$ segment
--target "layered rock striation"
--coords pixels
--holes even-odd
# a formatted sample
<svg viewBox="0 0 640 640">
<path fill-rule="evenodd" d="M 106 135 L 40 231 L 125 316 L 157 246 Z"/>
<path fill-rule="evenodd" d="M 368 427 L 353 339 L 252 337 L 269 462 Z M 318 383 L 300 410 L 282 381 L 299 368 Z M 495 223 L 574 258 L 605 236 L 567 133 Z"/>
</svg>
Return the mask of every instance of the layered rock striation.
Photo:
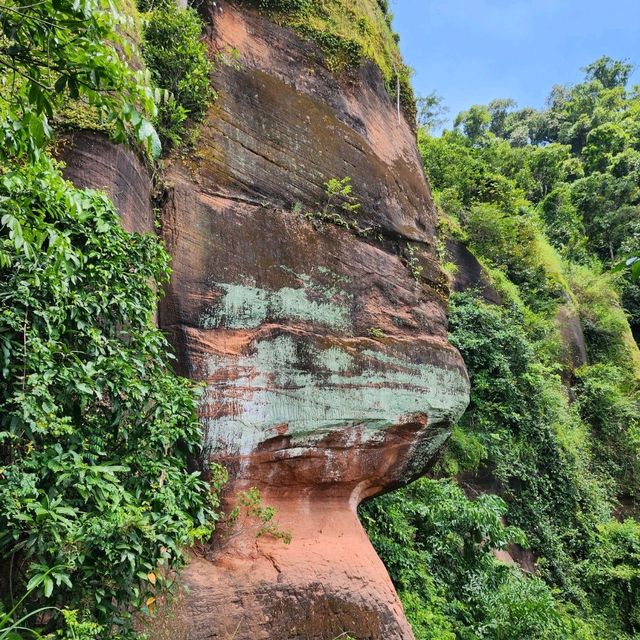
<svg viewBox="0 0 640 640">
<path fill-rule="evenodd" d="M 212 52 L 234 52 L 234 64 L 219 64 L 213 81 L 219 97 L 201 131 L 197 152 L 189 159 L 175 162 L 167 175 L 171 188 L 163 219 L 164 238 L 174 258 L 172 283 L 161 310 L 161 324 L 172 333 L 185 374 L 207 383 L 201 408 L 210 456 L 226 463 L 231 475 L 231 493 L 257 486 L 265 502 L 277 508 L 280 527 L 293 535 L 291 543 L 255 537 L 255 530 L 239 536 L 208 558 L 195 559 L 187 571 L 190 613 L 186 618 L 188 638 L 334 638 L 345 631 L 358 638 L 412 638 L 389 579 L 355 517 L 359 501 L 402 484 L 424 472 L 467 403 L 468 383 L 461 357 L 447 342 L 444 279 L 434 255 L 435 218 L 410 125 L 398 114 L 376 66 L 365 64 L 350 79 L 338 78 L 323 67 L 318 48 L 259 15 L 223 3 L 210 10 Z M 332 222 L 327 221 L 324 182 L 349 176 L 361 208 Z"/>
<path fill-rule="evenodd" d="M 195 152 L 170 160 L 164 178 L 167 190 L 161 214 L 163 238 L 173 258 L 173 276 L 159 311 L 159 321 L 176 347 L 180 372 L 206 384 L 201 404 L 206 454 L 229 469 L 228 502 L 253 486 L 259 489 L 264 503 L 276 507 L 279 528 L 292 534 L 290 545 L 268 536 L 259 536 L 251 524 L 222 539 L 192 561 L 182 577 L 190 590 L 156 637 L 251 640 L 332 639 L 346 633 L 360 640 L 413 638 L 387 574 L 356 517 L 360 501 L 406 483 L 425 472 L 468 402 L 468 378 L 459 353 L 447 342 L 446 281 L 435 254 L 435 214 L 410 125 L 387 93 L 381 73 L 371 62 L 348 74 L 333 74 L 324 66 L 321 49 L 254 11 L 219 1 L 208 5 L 209 47 L 218 62 L 213 81 L 218 97 L 200 131 Z M 348 211 L 324 188 L 327 180 L 349 177 L 360 208 Z M 113 189 L 133 171 L 111 147 L 97 153 L 119 169 L 106 187 Z M 73 178 L 90 185 L 85 158 L 90 141 L 76 148 L 76 164 L 68 163 Z M 125 220 L 137 206 L 131 196 L 122 200 Z M 148 190 L 142 178 L 134 192 Z"/>
</svg>

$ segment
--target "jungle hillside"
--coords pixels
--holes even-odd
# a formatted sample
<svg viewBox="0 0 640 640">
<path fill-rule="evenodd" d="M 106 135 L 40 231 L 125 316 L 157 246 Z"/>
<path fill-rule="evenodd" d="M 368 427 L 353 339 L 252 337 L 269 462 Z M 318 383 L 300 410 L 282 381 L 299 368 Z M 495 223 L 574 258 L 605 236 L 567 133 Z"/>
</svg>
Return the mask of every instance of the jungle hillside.
<svg viewBox="0 0 640 640">
<path fill-rule="evenodd" d="M 436 136 L 429 131 L 443 113 L 437 99 L 424 100 L 418 133 L 419 147 L 439 211 L 441 254 L 453 288 L 450 311 L 450 339 L 463 353 L 472 381 L 471 405 L 457 426 L 434 473 L 404 490 L 370 502 L 361 509 L 364 522 L 397 587 L 418 638 L 532 638 L 635 638 L 640 631 L 640 474 L 638 311 L 639 288 L 634 267 L 640 234 L 640 98 L 637 87 L 627 86 L 632 64 L 602 56 L 584 69 L 584 80 L 573 86 L 553 86 L 544 109 L 520 108 L 509 98 L 473 106 L 456 116 L 454 128 Z M 469 270 L 469 256 L 461 260 L 460 246 L 467 248 L 482 268 L 480 276 L 457 287 L 460 270 Z"/>
<path fill-rule="evenodd" d="M 633 62 L 601 56 L 586 65 L 577 84 L 552 85 L 544 108 L 525 107 L 506 97 L 468 106 L 443 130 L 443 103 L 436 93 L 415 98 L 388 0 L 258 0 L 178 2 L 171 0 L 0 0 L 0 640 L 180 640 L 227 637 L 231 640 L 385 640 L 376 623 L 407 630 L 392 638 L 424 640 L 636 640 L 640 639 L 640 88 L 632 84 Z M 98 161 L 100 179 L 112 179 L 118 189 L 81 187 L 66 177 L 65 156 L 79 131 L 95 144 L 79 164 Z M 350 568 L 335 597 L 329 583 L 341 566 L 322 563 L 341 545 L 317 540 L 342 527 L 360 547 L 338 549 L 342 562 L 363 556 L 381 590 Z M 146 189 L 150 229 L 127 231 L 117 200 L 125 201 L 133 183 L 113 177 L 124 164 Z M 191 635 L 174 632 L 171 622 L 223 620 L 227 605 L 240 620 L 225 637 L 202 623 Z M 212 422 L 239 417 L 239 443 L 209 436 Z M 242 583 L 213 606 L 201 596 L 222 576 Z M 180 581 L 191 565 L 210 570 L 196 595 Z M 239 539 L 249 571 L 238 579 L 231 551 Z M 438 432 L 422 449 L 409 439 L 431 429 L 432 412 Z M 163 315 L 195 310 L 206 314 L 163 325 Z M 403 403 L 424 370 L 429 385 Z M 250 481 L 257 477 L 279 506 L 275 508 Z M 261 636 L 241 622 L 252 615 L 259 620 Z M 286 573 L 292 567 L 311 582 L 302 586 Z M 293 434 L 279 412 L 305 427 Z M 281 288 L 255 284 L 267 272 Z M 388 403 L 413 422 L 387 416 Z M 214 280 L 235 268 L 238 282 Z M 282 558 L 302 547 L 288 569 Z M 377 297 L 369 306 L 359 301 L 374 290 Z M 178 270 L 188 284 L 172 287 Z M 378 379 L 364 366 L 374 360 Z M 361 588 L 370 598 L 350 599 Z"/>
</svg>

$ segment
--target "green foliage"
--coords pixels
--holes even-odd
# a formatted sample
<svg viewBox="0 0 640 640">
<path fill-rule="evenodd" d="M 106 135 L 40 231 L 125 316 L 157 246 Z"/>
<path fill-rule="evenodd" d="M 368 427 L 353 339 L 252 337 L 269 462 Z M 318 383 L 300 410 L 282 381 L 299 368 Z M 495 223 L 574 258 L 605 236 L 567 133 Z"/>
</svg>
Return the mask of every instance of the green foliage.
<svg viewBox="0 0 640 640">
<path fill-rule="evenodd" d="M 142 50 L 145 62 L 150 71 L 154 84 L 168 91 L 166 98 L 160 103 L 156 123 L 161 140 L 165 149 L 178 145 L 184 133 L 186 119 L 196 122 L 202 119 L 215 95 L 211 88 L 210 77 L 212 65 L 207 56 L 206 44 L 201 40 L 203 24 L 197 12 L 191 8 L 179 9 L 172 1 L 162 5 L 148 14 L 143 31 L 143 45 Z"/>
<path fill-rule="evenodd" d="M 183 559 L 182 548 L 209 534 L 215 521 L 216 495 L 188 466 L 201 441 L 194 392 L 188 382 L 172 374 L 166 339 L 152 324 L 158 294 L 169 272 L 168 256 L 154 237 L 124 233 L 113 205 L 102 193 L 76 189 L 61 177 L 60 170 L 44 151 L 52 133 L 50 123 L 71 105 L 81 105 L 105 123 L 116 140 L 124 141 L 134 135 L 156 157 L 161 146 L 149 118 L 155 117 L 154 93 L 147 74 L 128 66 L 137 52 L 128 34 L 133 19 L 110 2 L 50 0 L 33 4 L 6 3 L 0 11 L 1 45 L 0 127 L 3 138 L 0 171 L 0 388 L 0 603 L 9 613 L 2 622 L 19 619 L 27 634 L 83 639 L 133 636 L 132 612 L 151 610 L 157 594 L 165 592 Z M 27 594 L 15 605 L 13 593 Z"/>
<path fill-rule="evenodd" d="M 539 211 L 549 241 L 568 258 L 574 260 L 584 261 L 587 256 L 587 240 L 584 225 L 576 207 L 572 202 L 570 185 L 562 183 L 553 188 L 540 202 Z"/>
<path fill-rule="evenodd" d="M 502 520 L 507 510 L 506 504 L 496 496 L 484 495 L 473 501 L 467 499 L 459 488 L 449 482 L 422 479 L 403 490 L 381 497 L 362 506 L 359 513 L 376 549 L 385 563 L 398 590 L 407 614 L 418 640 L 493 639 L 516 640 L 581 637 L 571 634 L 576 625 L 562 610 L 550 589 L 539 578 L 527 576 L 497 560 L 494 553 L 515 542 L 522 544 L 526 541 L 521 531 L 504 525 Z"/>
<path fill-rule="evenodd" d="M 311 0 L 258 0 L 258 5 L 261 10 L 269 12 L 271 11 L 288 13 L 299 12 L 305 13 L 310 11 L 312 4 Z"/>
<path fill-rule="evenodd" d="M 629 267 L 631 274 L 633 280 L 640 280 L 640 256 L 629 256 L 619 267 Z M 621 270 L 620 268 L 616 268 L 617 271 Z"/>
<path fill-rule="evenodd" d="M 429 132 L 445 124 L 447 119 L 443 116 L 450 110 L 443 104 L 443 99 L 434 92 L 424 97 L 421 97 L 416 100 L 417 120 L 418 126 L 423 128 Z"/>
<path fill-rule="evenodd" d="M 638 352 L 629 328 L 627 317 L 620 303 L 620 295 L 616 289 L 615 277 L 608 273 L 600 274 L 593 269 L 574 264 L 568 271 L 571 287 L 578 305 L 582 328 L 585 336 L 588 355 L 591 362 L 608 362 L 625 368 L 631 373 L 630 378 L 636 378 L 639 370 Z"/>
<path fill-rule="evenodd" d="M 585 81 L 572 87 L 554 87 L 545 110 L 518 109 L 512 100 L 496 100 L 485 106 L 475 105 L 457 117 L 455 130 L 435 140 L 421 131 L 420 142 L 428 173 L 436 190 L 447 195 L 446 202 L 457 202 L 467 208 L 480 203 L 498 205 L 504 215 L 513 215 L 523 203 L 517 195 L 527 196 L 529 216 L 541 216 L 550 241 L 567 258 L 585 263 L 596 258 L 608 266 L 637 252 L 640 235 L 638 211 L 640 206 L 640 99 L 636 90 L 627 90 L 625 84 L 633 67 L 627 63 L 603 57 L 586 67 Z M 633 301 L 639 296 L 631 290 L 625 300 Z M 636 305 L 630 304 L 635 323 Z"/>
<path fill-rule="evenodd" d="M 599 527 L 597 531 L 597 543 L 588 557 L 581 565 L 580 569 L 583 574 L 583 581 L 589 592 L 596 613 L 606 620 L 615 620 L 617 628 L 635 638 L 640 631 L 640 523 L 630 518 L 623 521 L 611 521 Z"/>
<path fill-rule="evenodd" d="M 505 214 L 495 205 L 476 205 L 470 210 L 467 229 L 473 247 L 479 255 L 490 261 L 492 265 L 502 269 L 512 283 L 517 285 L 523 298 L 534 310 L 538 310 L 561 299 L 566 292 L 566 285 L 559 266 L 554 263 L 553 252 L 545 252 L 545 241 L 538 226 L 530 216 Z"/>
<path fill-rule="evenodd" d="M 593 429 L 595 458 L 601 473 L 611 477 L 619 488 L 619 493 L 640 500 L 640 399 L 634 385 L 629 385 L 627 370 L 610 362 L 581 368 L 577 373 L 577 382 L 576 389 L 579 409 L 582 417 Z"/>
<path fill-rule="evenodd" d="M 460 113 L 456 118 L 454 125 L 456 128 L 460 127 L 463 131 L 466 138 L 474 144 L 480 144 L 486 136 L 492 123 L 492 117 L 488 108 L 478 105 L 474 105 L 467 111 Z"/>
<path fill-rule="evenodd" d="M 223 540 L 228 540 L 250 529 L 255 532 L 256 537 L 268 536 L 287 544 L 291 542 L 292 537 L 290 532 L 281 529 L 279 524 L 275 517 L 278 513 L 274 507 L 264 504 L 261 493 L 257 488 L 253 487 L 238 494 L 236 498 L 236 504 L 220 525 L 224 530 L 222 534 Z"/>
<path fill-rule="evenodd" d="M 81 610 L 89 622 L 106 626 L 105 637 L 128 637 L 132 610 L 148 607 L 182 561 L 182 548 L 211 533 L 216 501 L 209 488 L 187 465 L 188 457 L 196 452 L 201 437 L 194 395 L 189 383 L 170 372 L 166 339 L 152 324 L 158 293 L 168 274 L 168 255 L 152 236 L 125 233 L 113 205 L 100 193 L 77 190 L 63 180 L 53 163 L 43 159 L 35 164 L 6 168 L 0 179 L 0 296 L 3 302 L 0 318 L 0 505 L 0 554 L 5 559 L 2 574 L 12 577 L 14 593 L 37 586 L 24 606 L 47 604 Z M 48 626 L 59 623 L 55 615 Z"/>
<path fill-rule="evenodd" d="M 469 371 L 472 391 L 470 407 L 453 433 L 450 447 L 439 469 L 473 486 L 488 481 L 506 502 L 488 494 L 469 501 L 451 484 L 424 479 L 407 489 L 373 500 L 363 508 L 364 522 L 397 587 L 417 638 L 573 638 L 628 637 L 624 621 L 637 596 L 637 574 L 626 570 L 616 573 L 618 553 L 625 557 L 625 565 L 633 566 L 635 547 L 611 549 L 600 533 L 616 526 L 610 515 L 612 491 L 638 484 L 630 469 L 637 462 L 638 442 L 636 401 L 630 395 L 624 370 L 595 365 L 581 371 L 574 392 L 579 400 L 572 406 L 552 363 L 545 364 L 546 351 L 536 342 L 547 339 L 526 308 L 508 303 L 503 307 L 487 304 L 470 292 L 452 296 L 450 341 L 461 350 Z M 498 562 L 491 553 L 511 542 L 524 544 L 520 530 L 503 526 L 503 517 L 524 531 L 537 558 L 537 577 L 527 576 Z M 618 593 L 608 585 L 621 576 L 618 590 L 629 589 L 625 605 L 616 607 Z M 597 568 L 611 578 L 592 580 Z M 608 566 L 598 559 L 611 556 Z"/>
<path fill-rule="evenodd" d="M 347 176 L 341 179 L 332 178 L 325 183 L 325 191 L 327 198 L 323 210 L 323 214 L 327 214 L 331 209 L 335 207 L 334 201 L 338 200 L 340 209 L 348 213 L 353 213 L 360 209 L 360 205 L 357 199 L 353 194 L 353 188 L 350 177 Z"/>
<path fill-rule="evenodd" d="M 310 221 L 335 225 L 351 231 L 359 236 L 368 237 L 377 230 L 375 226 L 362 227 L 355 216 L 361 207 L 359 200 L 353 193 L 353 187 L 350 177 L 346 176 L 342 179 L 334 178 L 329 179 L 324 185 L 325 189 L 325 200 L 321 210 L 304 212 L 304 217 Z M 301 202 L 295 202 L 293 208 L 294 213 L 303 213 L 303 208 Z"/>
<path fill-rule="evenodd" d="M 149 120 L 155 113 L 154 95 L 146 72 L 133 70 L 128 64 L 134 52 L 133 43 L 125 36 L 127 19 L 116 3 L 103 0 L 47 0 L 31 3 L 7 0 L 0 9 L 0 68 L 0 159 L 25 155 L 36 159 L 51 137 L 51 121 L 55 113 L 70 100 L 82 100 L 103 120 L 109 122 L 112 135 L 118 141 L 126 141 L 130 134 L 145 145 L 150 154 L 157 156 L 160 150 L 158 138 Z"/>
<path fill-rule="evenodd" d="M 3 604 L 0 601 L 0 640 L 21 640 L 21 632 L 28 629 L 27 625 L 36 621 L 38 616 L 48 615 L 55 611 L 59 611 L 56 607 L 48 606 L 41 607 L 27 612 L 22 611 L 22 605 L 44 579 L 48 577 L 57 568 L 51 568 L 48 572 L 41 577 L 38 581 L 34 581 L 24 594 L 16 603 L 12 603 L 9 611 L 5 613 Z M 33 630 L 28 634 L 32 637 L 40 638 L 41 636 L 37 631 Z"/>
<path fill-rule="evenodd" d="M 57 634 L 60 636 L 69 640 L 93 640 L 99 637 L 104 631 L 104 627 L 93 622 L 80 619 L 79 615 L 77 610 L 62 609 L 62 613 L 64 618 L 65 629 Z"/>
<path fill-rule="evenodd" d="M 458 425 L 454 425 L 448 444 L 444 459 L 441 466 L 444 474 L 449 477 L 455 477 L 461 473 L 477 471 L 487 459 L 488 455 L 487 447 L 482 442 L 481 438 L 475 434 L 462 428 Z"/>
<path fill-rule="evenodd" d="M 420 281 L 423 271 L 423 267 L 419 260 L 418 255 L 418 251 L 415 245 L 407 242 L 406 247 L 406 251 L 407 255 L 406 259 L 406 263 L 413 277 L 416 281 Z"/>
<path fill-rule="evenodd" d="M 545 557 L 545 569 L 552 580 L 577 597 L 580 590 L 574 571 L 574 558 L 589 541 L 591 528 L 608 516 L 608 506 L 597 478 L 589 468 L 591 453 L 582 441 L 583 428 L 575 409 L 569 405 L 559 378 L 552 369 L 541 362 L 525 327 L 523 318 L 518 312 L 484 303 L 469 294 L 458 294 L 452 300 L 450 341 L 460 349 L 468 368 L 472 384 L 471 405 L 460 423 L 463 430 L 474 435 L 487 450 L 489 467 L 501 494 L 509 501 L 509 519 L 526 531 L 535 550 Z"/>
<path fill-rule="evenodd" d="M 587 80 L 599 82 L 605 89 L 611 89 L 617 87 L 623 87 L 627 84 L 629 77 L 633 70 L 633 65 L 625 61 L 616 61 L 607 56 L 603 56 L 598 59 L 584 68 Z"/>
<path fill-rule="evenodd" d="M 477 203 L 495 204 L 507 211 L 515 213 L 524 203 L 525 191 L 517 184 L 503 176 L 501 166 L 493 166 L 485 160 L 485 154 L 489 153 L 488 149 L 475 147 L 457 131 L 445 131 L 439 139 L 429 136 L 425 130 L 421 129 L 418 134 L 419 147 L 425 164 L 425 168 L 435 190 L 448 196 L 446 200 L 456 202 L 459 207 L 467 208 Z M 493 157 L 498 156 L 503 149 L 491 149 Z M 456 214 L 456 209 L 445 212 Z"/>
<path fill-rule="evenodd" d="M 483 565 L 473 587 L 456 597 L 442 587 L 456 570 L 440 575 L 438 566 L 424 565 L 441 543 L 433 539 L 415 556 L 416 531 L 407 529 L 406 501 L 414 508 L 433 508 L 433 496 L 416 496 L 402 491 L 380 519 L 386 537 L 370 522 L 373 538 L 399 587 L 417 637 L 566 638 L 632 638 L 638 631 L 637 520 L 615 521 L 618 500 L 629 514 L 637 514 L 640 485 L 640 442 L 638 392 L 640 357 L 622 302 L 634 313 L 640 312 L 640 291 L 629 276 L 624 281 L 606 270 L 614 264 L 633 267 L 638 245 L 640 114 L 637 91 L 626 91 L 630 65 L 603 58 L 587 67 L 585 81 L 571 88 L 554 87 L 546 110 L 518 109 L 512 100 L 496 100 L 485 106 L 474 106 L 457 117 L 455 129 L 435 138 L 423 127 L 418 133 L 419 146 L 440 212 L 442 233 L 468 243 L 504 302 L 499 306 L 486 303 L 476 291 L 453 295 L 451 300 L 450 341 L 462 351 L 471 379 L 471 405 L 455 429 L 437 471 L 481 492 L 489 486 L 505 500 L 504 518 L 526 533 L 536 564 L 537 579 L 529 581 L 516 573 L 517 582 L 491 583 L 492 567 Z M 561 325 L 564 309 L 580 320 L 589 364 L 576 370 L 566 356 L 573 346 Z M 441 514 L 441 538 L 458 528 L 460 505 L 454 514 Z M 424 568 L 409 584 L 401 568 Z M 459 598 L 459 609 L 453 612 L 443 606 Z M 472 630 L 457 627 L 461 618 Z M 404 542 L 391 547 L 388 538 Z"/>
</svg>

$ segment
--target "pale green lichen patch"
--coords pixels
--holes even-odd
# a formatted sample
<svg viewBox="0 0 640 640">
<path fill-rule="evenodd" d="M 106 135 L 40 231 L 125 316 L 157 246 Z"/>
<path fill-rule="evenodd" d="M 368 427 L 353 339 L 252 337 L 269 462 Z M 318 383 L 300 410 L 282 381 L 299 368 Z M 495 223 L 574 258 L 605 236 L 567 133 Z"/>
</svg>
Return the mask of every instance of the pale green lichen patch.
<svg viewBox="0 0 640 640">
<path fill-rule="evenodd" d="M 332 347 L 318 352 L 317 359 L 318 365 L 322 368 L 335 373 L 342 373 L 347 371 L 353 364 L 353 357 L 338 347 Z"/>
<path fill-rule="evenodd" d="M 311 446 L 329 433 L 358 425 L 362 427 L 362 441 L 381 440 L 387 428 L 407 421 L 407 415 L 427 414 L 430 426 L 453 422 L 458 419 L 468 403 L 468 382 L 460 371 L 404 360 L 399 356 L 383 362 L 382 354 L 369 350 L 351 355 L 336 347 L 321 350 L 304 339 L 296 339 L 290 336 L 279 336 L 275 339 L 260 341 L 252 354 L 235 358 L 212 356 L 209 362 L 209 373 L 213 376 L 219 370 L 234 371 L 234 378 L 210 385 L 203 401 L 221 406 L 220 417 L 209 419 L 208 430 L 211 445 L 228 453 L 248 454 L 259 444 L 276 435 L 281 425 L 285 424 L 293 446 Z"/>
<path fill-rule="evenodd" d="M 351 295 L 333 286 L 323 286 L 306 276 L 298 278 L 304 285 L 300 287 L 287 287 L 271 290 L 243 284 L 221 283 L 214 283 L 213 287 L 223 291 L 221 298 L 204 313 L 200 316 L 200 326 L 205 329 L 223 328 L 234 329 L 242 329 L 255 328 L 268 321 L 283 321 L 287 320 L 309 322 L 336 330 L 347 331 L 351 329 L 350 305 Z"/>
</svg>

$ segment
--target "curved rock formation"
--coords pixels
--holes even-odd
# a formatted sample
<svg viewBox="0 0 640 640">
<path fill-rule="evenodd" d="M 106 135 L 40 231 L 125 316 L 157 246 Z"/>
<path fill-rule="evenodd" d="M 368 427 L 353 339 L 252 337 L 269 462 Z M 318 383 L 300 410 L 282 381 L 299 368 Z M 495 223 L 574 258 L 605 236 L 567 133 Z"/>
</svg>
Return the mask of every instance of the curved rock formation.
<svg viewBox="0 0 640 640">
<path fill-rule="evenodd" d="M 350 80 L 339 80 L 322 66 L 318 48 L 256 14 L 220 2 L 211 9 L 211 51 L 235 51 L 234 64 L 219 64 L 213 82 L 219 97 L 201 130 L 197 150 L 190 158 L 175 161 L 166 178 L 171 186 L 163 216 L 163 234 L 174 260 L 172 282 L 160 312 L 161 325 L 171 332 L 185 374 L 207 383 L 202 406 L 210 457 L 224 460 L 231 474 L 229 496 L 253 486 L 260 489 L 264 502 L 277 508 L 280 526 L 292 534 L 291 544 L 255 535 L 251 527 L 208 557 L 194 560 L 184 575 L 190 588 L 182 634 L 191 639 L 331 639 L 345 632 L 360 640 L 412 638 L 388 576 L 356 518 L 358 502 L 422 475 L 468 401 L 468 380 L 459 354 L 446 342 L 445 279 L 434 257 L 435 217 L 411 128 L 397 113 L 376 67 L 367 63 Z M 349 175 L 361 209 L 328 222 L 316 213 L 327 208 L 324 182 Z"/>
<path fill-rule="evenodd" d="M 501 304 L 502 300 L 500 294 L 491 283 L 490 278 L 476 257 L 462 241 L 452 238 L 446 238 L 446 258 L 456 266 L 456 271 L 452 278 L 451 287 L 454 292 L 463 292 L 469 290 L 478 290 L 485 301 L 494 304 Z"/>
<path fill-rule="evenodd" d="M 559 361 L 562 366 L 562 378 L 571 394 L 571 385 L 575 371 L 588 363 L 586 343 L 578 312 L 573 304 L 569 301 L 559 307 L 556 314 L 555 320 L 559 330 L 560 340 L 560 346 Z"/>
<path fill-rule="evenodd" d="M 85 130 L 78 130 L 65 134 L 60 145 L 62 158 L 65 163 L 64 176 L 79 188 L 90 188 L 104 190 L 109 196 L 120 213 L 123 227 L 130 232 L 146 233 L 154 231 L 151 197 L 151 180 L 146 168 L 133 151 L 110 141 L 101 134 Z"/>
<path fill-rule="evenodd" d="M 173 259 L 173 277 L 158 314 L 176 349 L 181 373 L 206 383 L 201 407 L 208 455 L 229 468 L 228 502 L 250 487 L 259 488 L 264 503 L 277 508 L 279 528 L 292 534 L 290 544 L 257 533 L 251 524 L 192 561 L 182 577 L 190 590 L 152 636 L 158 639 L 327 640 L 348 635 L 359 640 L 402 640 L 413 638 L 388 575 L 357 520 L 356 507 L 362 500 L 401 485 L 424 473 L 468 402 L 468 378 L 459 353 L 447 342 L 446 319 L 447 284 L 435 255 L 435 214 L 410 125 L 398 114 L 378 69 L 369 62 L 349 77 L 338 77 L 323 67 L 320 49 L 254 12 L 221 2 L 211 3 L 209 42 L 212 54 L 234 51 L 233 64 L 218 63 L 213 82 L 219 97 L 202 127 L 195 153 L 168 163 L 162 234 Z M 76 134 L 74 147 L 66 154 L 68 176 L 81 186 L 105 187 L 120 208 L 128 230 L 150 230 L 149 181 L 135 155 L 89 134 Z M 325 194 L 326 181 L 349 176 L 360 208 L 349 214 Z"/>
</svg>

